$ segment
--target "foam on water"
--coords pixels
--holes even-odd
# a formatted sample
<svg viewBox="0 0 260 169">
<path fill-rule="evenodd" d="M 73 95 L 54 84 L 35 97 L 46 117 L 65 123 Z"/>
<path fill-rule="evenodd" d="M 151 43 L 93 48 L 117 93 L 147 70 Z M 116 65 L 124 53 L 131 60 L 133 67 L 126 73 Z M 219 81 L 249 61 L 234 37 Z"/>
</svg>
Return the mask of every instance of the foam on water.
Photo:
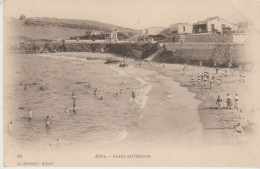
<svg viewBox="0 0 260 169">
<path fill-rule="evenodd" d="M 135 136 L 140 139 L 146 138 L 154 140 L 155 135 L 157 139 L 163 138 L 157 136 L 167 132 L 173 139 L 174 133 L 180 134 L 182 132 L 196 128 L 196 109 L 197 103 L 193 97 L 194 95 L 188 92 L 186 88 L 181 87 L 170 78 L 164 77 L 155 72 L 129 66 L 124 68 L 112 65 L 106 65 L 102 62 L 88 61 L 82 58 L 64 57 L 36 57 L 32 55 L 24 55 L 13 60 L 17 65 L 17 74 L 13 73 L 7 84 L 11 87 L 6 90 L 9 103 L 7 104 L 9 117 L 13 122 L 12 133 L 8 134 L 17 142 L 26 146 L 32 147 L 40 144 L 42 148 L 51 143 L 55 142 L 56 138 L 62 139 L 65 145 L 91 145 L 104 142 L 108 140 L 117 141 L 127 140 Z M 114 86 L 114 93 L 119 91 L 118 87 L 125 87 L 129 94 L 133 89 L 136 94 L 135 104 L 132 104 L 131 95 L 121 95 L 126 98 L 124 102 L 119 102 L 116 97 L 111 95 Z M 23 86 L 17 84 L 22 81 L 31 82 L 35 81 L 48 87 L 45 91 L 39 91 L 37 86 L 28 86 L 27 92 L 23 91 Z M 71 96 L 73 90 L 77 95 L 77 114 L 63 112 L 67 106 L 71 111 L 73 102 Z M 94 86 L 101 86 L 98 90 L 97 95 L 104 94 L 104 100 L 100 101 L 93 96 Z M 34 118 L 32 121 L 28 122 L 26 118 L 27 110 L 29 107 L 33 110 Z M 115 70 L 127 83 L 121 86 L 115 86 L 115 80 L 117 84 L 122 82 L 114 72 Z M 50 115 L 52 122 L 48 130 L 45 121 L 46 115 Z M 189 97 L 180 98 L 177 96 L 184 93 L 188 93 Z M 86 88 L 86 84 L 91 80 L 91 88 Z M 196 103 L 191 105 L 185 105 L 186 101 Z M 184 122 L 179 122 L 183 115 Z M 192 111 L 187 113 L 186 107 Z M 183 109 L 183 113 L 179 111 L 179 108 Z M 18 109 L 18 107 L 23 107 L 26 109 Z M 81 64 L 83 63 L 89 63 L 89 65 Z M 102 88 L 107 87 L 108 91 Z M 110 101 L 108 105 L 106 99 Z M 132 87 L 130 83 L 135 84 Z M 185 128 L 192 128 L 185 130 Z"/>
<path fill-rule="evenodd" d="M 139 89 L 137 89 L 137 92 L 138 96 L 136 100 L 134 101 L 138 104 L 139 104 L 141 109 L 144 108 L 147 103 L 148 99 L 148 94 L 152 89 L 152 85 L 148 84 L 147 82 L 140 78 L 134 78 L 137 80 L 141 83 L 141 85 Z"/>
</svg>

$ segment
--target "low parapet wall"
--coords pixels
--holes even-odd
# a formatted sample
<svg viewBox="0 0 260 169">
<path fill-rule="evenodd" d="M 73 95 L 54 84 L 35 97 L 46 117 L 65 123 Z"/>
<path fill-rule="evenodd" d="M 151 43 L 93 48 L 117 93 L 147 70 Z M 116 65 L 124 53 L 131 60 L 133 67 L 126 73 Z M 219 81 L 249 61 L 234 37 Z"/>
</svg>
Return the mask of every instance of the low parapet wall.
<svg viewBox="0 0 260 169">
<path fill-rule="evenodd" d="M 158 45 L 157 44 L 145 43 L 141 44 L 133 43 L 74 43 L 52 42 L 25 42 L 23 43 L 19 43 L 12 46 L 11 49 L 16 50 L 20 50 L 21 52 L 28 53 L 36 53 L 57 52 L 104 52 L 111 53 L 127 57 L 139 59 L 143 59 L 148 57 L 157 51 L 158 47 Z"/>
</svg>

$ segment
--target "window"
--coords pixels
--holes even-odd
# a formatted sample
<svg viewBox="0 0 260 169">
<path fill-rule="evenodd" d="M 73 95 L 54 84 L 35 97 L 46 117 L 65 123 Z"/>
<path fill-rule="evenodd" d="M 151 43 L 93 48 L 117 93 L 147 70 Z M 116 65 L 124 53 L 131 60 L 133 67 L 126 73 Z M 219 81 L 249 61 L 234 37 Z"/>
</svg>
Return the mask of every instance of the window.
<svg viewBox="0 0 260 169">
<path fill-rule="evenodd" d="M 211 24 L 211 31 L 214 31 L 214 24 Z"/>
<path fill-rule="evenodd" d="M 183 26 L 183 32 L 185 32 L 185 26 Z"/>
</svg>

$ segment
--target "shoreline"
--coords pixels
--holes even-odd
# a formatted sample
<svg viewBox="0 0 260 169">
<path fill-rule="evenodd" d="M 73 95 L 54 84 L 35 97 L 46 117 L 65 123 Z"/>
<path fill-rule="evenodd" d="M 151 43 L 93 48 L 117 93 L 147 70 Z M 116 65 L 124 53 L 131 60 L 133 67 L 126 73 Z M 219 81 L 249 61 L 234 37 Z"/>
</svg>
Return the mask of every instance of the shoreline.
<svg viewBox="0 0 260 169">
<path fill-rule="evenodd" d="M 169 128 L 164 128 L 157 125 L 157 123 L 153 121 L 153 125 L 158 127 L 152 129 L 148 127 L 147 130 L 148 134 L 152 130 L 163 130 L 158 133 L 152 135 L 156 135 L 163 140 L 166 140 L 165 145 L 169 146 L 171 141 L 175 145 L 184 145 L 189 140 L 189 144 L 199 145 L 203 144 L 202 137 L 202 125 L 199 120 L 199 116 L 196 108 L 200 101 L 194 98 L 195 94 L 187 89 L 180 86 L 178 82 L 173 81 L 172 78 L 163 75 L 154 70 L 149 70 L 141 68 L 135 65 L 137 62 L 132 60 L 128 60 L 129 66 L 122 68 L 118 67 L 118 65 L 113 65 L 112 69 L 117 71 L 120 74 L 139 81 L 141 86 L 135 88 L 137 96 L 135 103 L 139 105 L 141 113 L 139 117 L 141 119 L 151 118 L 148 116 L 157 116 L 162 112 L 162 117 L 158 117 L 159 122 L 163 122 L 170 123 Z M 186 98 L 178 99 L 178 94 L 184 94 Z M 167 114 L 168 118 L 165 119 L 164 114 Z M 179 126 L 173 127 L 176 122 Z M 190 104 L 184 104 L 187 100 Z M 173 137 L 165 136 L 166 134 Z M 150 112 L 157 112 L 155 114 Z M 177 93 L 173 91 L 179 91 Z M 145 106 L 147 103 L 147 107 Z M 172 118 L 172 120 L 168 120 Z"/>
<path fill-rule="evenodd" d="M 190 78 L 195 75 L 192 69 L 192 65 L 188 65 L 188 70 L 184 76 L 182 70 L 183 65 L 177 64 L 165 64 L 165 68 L 162 68 L 162 63 L 149 62 L 141 61 L 129 58 L 124 58 L 116 56 L 112 54 L 102 53 L 87 53 L 83 52 L 79 53 L 65 53 L 61 53 L 47 54 L 37 54 L 40 56 L 45 56 L 50 57 L 54 56 L 58 58 L 59 56 L 83 59 L 94 58 L 94 60 L 105 61 L 109 57 L 113 57 L 121 60 L 125 59 L 130 63 L 129 66 L 133 66 L 137 68 L 155 71 L 159 74 L 172 79 L 173 81 L 178 83 L 181 87 L 185 87 L 190 92 L 195 94 L 194 99 L 201 101 L 197 108 L 197 111 L 200 117 L 205 133 L 210 133 L 205 135 L 205 137 L 210 137 L 210 142 L 215 141 L 216 137 L 214 138 L 211 136 L 217 133 L 221 133 L 219 138 L 217 135 L 217 139 L 221 138 L 217 144 L 226 144 L 228 139 L 230 144 L 235 143 L 237 138 L 234 134 L 235 133 L 234 126 L 236 124 L 240 121 L 239 116 L 236 110 L 232 109 L 232 110 L 221 109 L 220 113 L 215 110 L 214 105 L 212 109 L 212 104 L 216 105 L 215 104 L 216 95 L 220 94 L 224 102 L 225 98 L 225 92 L 224 88 L 227 87 L 227 90 L 230 90 L 233 95 L 236 91 L 232 90 L 232 84 L 228 81 L 224 79 L 222 86 L 217 86 L 217 84 L 214 84 L 214 88 L 216 85 L 216 90 L 205 89 L 201 89 L 195 86 L 195 87 L 191 85 Z M 213 72 L 216 71 L 212 68 L 206 67 L 201 67 L 195 66 L 195 73 L 205 71 Z M 235 69 L 229 69 L 230 76 L 232 81 L 237 81 Z M 247 104 L 245 107 L 246 98 L 241 102 L 248 112 L 250 108 Z M 225 111 L 231 112 L 228 116 L 230 117 L 225 117 L 224 113 Z M 219 72 L 224 72 L 224 69 L 220 68 Z M 116 71 L 123 76 L 124 73 Z M 147 103 L 144 102 L 140 104 L 144 105 Z M 222 124 L 223 121 L 228 121 L 224 124 Z M 244 89 L 240 87 L 240 92 Z M 138 64 L 142 63 L 141 66 Z M 136 81 L 141 82 L 136 79 Z M 223 130 L 220 132 L 218 130 Z M 227 136 L 229 137 L 227 140 Z M 227 120 L 232 119 L 234 120 Z M 196 80 L 196 74 L 195 77 Z"/>
<path fill-rule="evenodd" d="M 166 69 L 171 67 L 171 74 L 166 70 L 162 67 L 162 63 L 151 63 L 143 62 L 142 66 L 144 69 L 153 70 L 157 71 L 158 73 L 168 77 L 172 77 L 175 82 L 179 83 L 181 87 L 185 87 L 191 92 L 195 94 L 194 98 L 201 102 L 198 106 L 198 113 L 201 119 L 205 133 L 205 137 L 209 137 L 209 144 L 235 144 L 243 142 L 247 143 L 254 139 L 253 145 L 258 142 L 255 140 L 260 138 L 257 135 L 258 125 L 256 121 L 260 119 L 255 119 L 253 126 L 250 126 L 243 129 L 246 131 L 246 136 L 240 137 L 236 134 L 234 126 L 241 121 L 241 114 L 237 112 L 239 111 L 234 109 L 228 110 L 224 107 L 226 103 L 225 102 L 225 95 L 222 93 L 232 93 L 233 95 L 236 93 L 241 93 L 242 96 L 248 95 L 244 89 L 250 89 L 249 77 L 245 84 L 238 84 L 238 91 L 234 91 L 232 88 L 232 81 L 228 81 L 224 79 L 220 87 L 215 82 L 214 87 L 218 88 L 214 91 L 210 89 L 201 89 L 198 87 L 192 85 L 191 78 L 195 74 L 195 80 L 198 74 L 192 73 L 192 65 L 188 65 L 189 70 L 183 75 L 182 69 L 184 65 L 176 64 L 165 64 Z M 256 97 L 253 103 L 248 102 L 247 97 L 240 101 L 239 109 L 241 108 L 247 113 L 243 113 L 242 118 L 245 118 L 250 110 L 252 105 L 257 105 L 257 99 L 260 99 Z M 216 113 L 216 110 L 214 105 L 217 95 L 221 95 L 223 100 L 221 109 L 220 113 Z M 238 81 L 236 75 L 235 69 L 228 69 L 229 75 L 232 80 Z M 212 72 L 215 71 L 214 68 L 204 67 L 200 67 L 196 66 L 195 69 L 201 69 Z M 236 120 L 231 120 L 224 126 L 219 122 L 224 120 L 229 121 L 228 118 Z M 211 135 L 217 134 L 215 133 L 219 133 L 218 137 L 214 137 Z M 225 116 L 224 112 L 232 112 Z M 214 99 L 212 98 L 213 92 L 216 95 Z M 224 72 L 224 68 L 219 70 Z M 227 87 L 226 91 L 225 91 L 224 87 Z M 214 142 L 216 138 L 218 141 Z M 259 109 L 257 106 L 256 111 Z M 255 118 L 257 115 L 255 112 Z M 198 71 L 194 70 L 196 73 Z M 199 71 L 202 72 L 202 70 Z"/>
<path fill-rule="evenodd" d="M 91 120 L 87 122 L 85 127 L 89 127 L 88 131 L 93 130 L 99 130 L 106 126 L 98 122 L 98 126 L 87 126 L 92 123 L 93 118 L 97 113 L 100 114 L 97 120 L 101 118 L 101 121 L 105 119 L 105 123 L 110 127 L 110 120 L 105 117 L 113 117 L 111 124 L 116 123 L 121 124 L 111 134 L 116 142 L 111 143 L 105 139 L 101 147 L 95 144 L 76 151 L 74 147 L 83 146 L 76 143 L 67 147 L 54 148 L 45 152 L 51 158 L 60 153 L 70 153 L 76 156 L 70 160 L 84 164 L 100 160 L 93 158 L 95 154 L 140 153 L 151 154 L 153 159 L 162 159 L 172 157 L 172 161 L 167 164 L 160 164 L 164 166 L 174 165 L 185 165 L 179 162 L 179 159 L 185 159 L 185 164 L 192 161 L 197 163 L 195 166 L 200 166 L 205 159 L 208 160 L 208 164 L 214 164 L 220 166 L 227 164 L 233 165 L 228 159 L 236 157 L 241 157 L 241 153 L 250 150 L 254 150 L 257 146 L 254 142 L 247 144 L 240 144 L 242 141 L 236 137 L 234 142 L 233 137 L 234 130 L 224 128 L 230 126 L 219 126 L 223 129 L 213 129 L 221 122 L 216 119 L 210 119 L 213 117 L 226 118 L 225 120 L 237 114 L 228 110 L 227 118 L 225 114 L 225 108 L 222 113 L 216 114 L 215 110 L 209 108 L 211 101 L 217 93 L 215 90 L 203 89 L 190 86 L 190 77 L 193 71 L 187 71 L 184 77 L 182 70 L 183 65 L 171 64 L 166 64 L 163 70 L 161 64 L 146 62 L 141 62 L 141 66 L 139 66 L 140 61 L 129 59 L 130 67 L 134 73 L 124 77 L 124 70 L 116 76 L 110 68 L 117 65 L 103 65 L 106 57 L 102 54 L 93 55 L 100 61 L 93 61 L 89 60 L 85 64 L 86 55 L 94 56 L 85 52 L 84 54 L 71 54 L 72 57 L 76 55 L 75 59 L 65 59 L 65 61 L 56 57 L 52 63 L 51 55 L 44 59 L 49 67 L 53 63 L 58 63 L 62 64 L 64 68 L 71 65 L 65 77 L 72 78 L 68 89 L 77 89 L 79 104 L 79 114 L 76 116 L 69 116 L 65 119 L 80 117 L 76 120 L 81 121 L 81 117 L 84 117 L 83 110 L 90 113 L 88 116 Z M 153 83 L 152 89 L 142 93 L 147 95 L 149 99 L 146 103 L 147 105 L 142 108 L 138 105 L 131 103 L 131 89 L 142 90 L 142 83 L 138 77 L 149 83 Z M 223 86 L 217 87 L 216 90 L 232 88 L 233 74 L 229 81 L 225 80 Z M 105 96 L 103 101 L 99 101 L 91 95 L 95 86 L 99 88 L 98 96 Z M 86 92 L 91 94 L 87 94 L 79 89 L 83 87 L 85 82 L 89 82 L 90 79 L 93 86 Z M 183 104 L 176 108 L 177 114 L 174 114 L 175 110 L 172 92 L 178 95 L 177 102 Z M 36 56 L 32 55 L 24 57 L 32 58 L 32 64 L 40 61 Z M 115 96 L 115 93 L 122 87 L 124 95 Z M 209 151 L 217 157 L 217 162 L 208 156 Z M 27 156 L 31 154 L 32 160 L 36 152 L 27 150 Z M 90 110 L 96 107 L 101 108 L 98 112 L 91 113 Z M 87 138 L 92 135 L 84 131 L 76 131 L 84 134 Z M 103 162 L 113 162 L 113 166 L 118 164 L 110 158 Z M 60 163 L 63 159 L 57 159 L 56 166 L 65 165 Z M 189 98 L 197 103 L 196 108 L 192 106 Z M 104 70 L 106 72 L 104 80 L 100 75 Z M 87 108 L 80 107 L 85 105 L 86 101 L 91 106 Z M 149 120 L 152 118 L 156 119 L 145 124 L 144 120 Z M 203 67 L 203 68 L 196 67 L 195 69 L 205 69 L 212 71 L 211 69 Z M 74 78 L 79 72 L 82 76 L 78 78 Z M 66 98 L 72 93 L 67 91 Z M 197 127 L 194 121 L 200 121 Z M 137 106 L 131 110 L 132 104 Z M 124 118 L 119 118 L 120 116 L 127 114 Z M 29 81 L 35 79 L 32 75 Z M 209 130 L 204 128 L 206 127 L 213 127 Z M 149 160 L 146 165 L 152 165 Z M 167 114 L 160 114 L 161 110 Z M 112 128 L 109 128 L 104 132 L 106 133 Z M 154 135 L 160 139 L 153 139 Z M 202 156 L 195 156 L 200 152 Z M 166 125 L 164 123 L 172 124 L 172 126 Z M 241 99 L 241 104 L 246 100 Z M 53 70 L 52 66 L 47 70 Z M 74 74 L 73 70 L 79 70 Z M 160 107 L 160 105 L 166 105 L 166 107 Z M 190 109 L 184 108 L 190 105 Z M 75 158 L 82 154 L 81 158 Z M 145 130 L 139 131 L 140 127 Z M 124 81 L 124 85 L 119 84 Z M 127 112 L 125 108 L 130 108 Z M 244 160 L 250 158 L 246 156 Z M 144 87 L 148 84 L 143 83 Z M 82 56 L 82 59 L 76 59 Z M 106 112 L 102 115 L 100 112 Z M 187 95 L 186 91 L 191 94 Z M 16 104 L 14 109 L 17 110 Z M 178 128 L 173 125 L 177 124 Z M 84 127 L 80 126 L 79 130 Z M 36 70 L 40 69 L 36 66 Z M 200 117 L 204 117 L 203 121 Z M 66 72 L 61 70 L 61 73 Z M 68 104 L 71 104 L 68 99 Z M 17 152 L 10 152 L 14 154 Z M 123 69 L 118 67 L 119 70 Z"/>
</svg>

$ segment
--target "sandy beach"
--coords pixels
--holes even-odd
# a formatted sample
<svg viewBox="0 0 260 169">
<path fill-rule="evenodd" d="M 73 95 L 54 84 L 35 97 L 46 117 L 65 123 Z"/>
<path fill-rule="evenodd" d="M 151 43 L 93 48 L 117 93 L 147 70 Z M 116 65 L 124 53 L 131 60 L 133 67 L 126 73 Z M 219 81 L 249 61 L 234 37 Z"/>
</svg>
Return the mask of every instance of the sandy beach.
<svg viewBox="0 0 260 169">
<path fill-rule="evenodd" d="M 238 93 L 241 100 L 239 106 L 247 114 L 255 103 L 255 110 L 259 111 L 257 104 L 259 100 L 250 96 L 254 77 L 253 73 L 247 75 L 245 83 L 239 82 L 239 73 L 233 69 L 228 69 L 228 78 L 224 78 L 221 85 L 214 84 L 213 89 L 208 89 L 208 86 L 198 85 L 192 85 L 191 76 L 197 78 L 197 74 L 206 71 L 212 74 L 216 70 L 212 68 L 188 66 L 187 70 L 183 73 L 183 65 L 173 64 L 163 64 L 148 62 L 143 62 L 127 59 L 129 66 L 121 68 L 116 64 L 104 64 L 106 57 L 116 57 L 110 54 L 88 53 L 57 53 L 53 54 L 46 54 L 12 55 L 6 60 L 10 68 L 5 74 L 4 89 L 4 124 L 5 150 L 12 145 L 17 152 L 8 152 L 9 157 L 20 151 L 28 150 L 27 156 L 33 156 L 35 151 L 50 153 L 69 152 L 69 154 L 77 154 L 77 158 L 73 158 L 69 155 L 64 159 L 69 158 L 68 164 L 74 163 L 83 164 L 87 163 L 91 166 L 91 160 L 98 161 L 92 157 L 99 153 L 108 154 L 127 152 L 141 152 L 152 155 L 153 159 L 148 159 L 147 162 L 135 160 L 135 166 L 146 164 L 153 166 L 188 166 L 189 162 L 198 167 L 204 158 L 209 161 L 203 165 L 210 165 L 214 164 L 219 166 L 236 165 L 226 157 L 235 158 L 242 152 L 253 149 L 259 146 L 257 132 L 259 115 L 255 113 L 253 125 L 245 128 L 245 135 L 237 136 L 234 126 L 241 121 L 241 115 L 238 110 L 225 108 L 225 101 L 227 92 L 233 96 Z M 118 166 L 126 161 L 114 161 L 110 159 L 103 159 L 102 165 L 110 164 Z M 216 108 L 216 99 L 219 94 L 223 100 L 223 106 L 219 112 Z M 72 112 L 73 99 L 72 92 L 74 91 L 77 108 L 76 114 Z M 28 109 L 32 109 L 34 118 L 30 121 L 27 120 Z M 67 166 L 63 159 L 57 157 L 56 165 Z M 51 119 L 51 126 L 46 128 L 45 119 L 48 114 Z M 13 123 L 11 132 L 7 132 L 7 126 L 11 120 Z M 210 152 L 215 154 L 218 160 L 207 157 Z M 166 158 L 170 162 L 162 164 L 158 160 Z M 259 165 L 256 159 L 251 162 L 251 166 Z M 133 100 L 131 93 L 134 91 L 137 97 Z M 39 90 L 41 86 L 47 87 L 44 91 Z M 218 73 L 223 73 L 225 69 L 220 69 Z M 70 112 L 65 112 L 65 108 L 69 108 Z M 97 87 L 96 97 L 93 93 Z M 247 160 L 246 154 L 241 155 Z M 242 148 L 237 151 L 237 146 Z M 207 153 L 202 150 L 208 149 Z M 237 154 L 233 155 L 234 149 Z M 57 138 L 61 141 L 57 143 Z M 196 156 L 200 152 L 200 157 Z M 178 160 L 184 158 L 188 160 Z"/>
</svg>

